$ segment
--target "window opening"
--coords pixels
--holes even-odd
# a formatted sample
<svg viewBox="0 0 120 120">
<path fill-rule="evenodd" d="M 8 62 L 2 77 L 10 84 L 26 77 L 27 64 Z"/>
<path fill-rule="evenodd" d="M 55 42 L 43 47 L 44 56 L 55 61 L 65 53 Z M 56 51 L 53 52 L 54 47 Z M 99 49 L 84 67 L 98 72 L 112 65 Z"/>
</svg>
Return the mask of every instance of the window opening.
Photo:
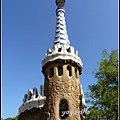
<svg viewBox="0 0 120 120">
<path fill-rule="evenodd" d="M 58 48 L 58 52 L 61 52 L 62 48 Z"/>
<path fill-rule="evenodd" d="M 53 68 L 50 68 L 49 72 L 49 76 L 50 78 L 53 77 Z"/>
<path fill-rule="evenodd" d="M 75 68 L 75 77 L 78 78 L 77 72 L 77 68 Z"/>
<path fill-rule="evenodd" d="M 69 54 L 71 52 L 70 47 L 67 49 L 66 49 Z"/>
<path fill-rule="evenodd" d="M 67 118 L 69 114 L 67 102 L 65 100 L 61 100 L 59 106 L 59 114 L 61 119 L 66 119 Z"/>
<path fill-rule="evenodd" d="M 60 77 L 63 73 L 62 67 L 60 65 L 58 68 L 58 74 Z"/>
<path fill-rule="evenodd" d="M 71 67 L 69 66 L 67 66 L 67 75 L 71 77 L 72 76 Z"/>
</svg>

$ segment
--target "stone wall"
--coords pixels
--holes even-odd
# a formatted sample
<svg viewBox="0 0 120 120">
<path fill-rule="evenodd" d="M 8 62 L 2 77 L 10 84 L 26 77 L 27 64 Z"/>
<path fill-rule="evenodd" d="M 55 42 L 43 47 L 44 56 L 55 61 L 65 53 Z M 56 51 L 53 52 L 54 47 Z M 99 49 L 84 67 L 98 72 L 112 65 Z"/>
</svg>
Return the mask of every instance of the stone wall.
<svg viewBox="0 0 120 120">
<path fill-rule="evenodd" d="M 29 110 L 27 110 L 25 111 L 18 116 L 18 120 L 49 120 L 47 118 L 50 116 L 48 114 L 43 112 L 43 111 L 38 108 L 33 108 Z"/>
</svg>

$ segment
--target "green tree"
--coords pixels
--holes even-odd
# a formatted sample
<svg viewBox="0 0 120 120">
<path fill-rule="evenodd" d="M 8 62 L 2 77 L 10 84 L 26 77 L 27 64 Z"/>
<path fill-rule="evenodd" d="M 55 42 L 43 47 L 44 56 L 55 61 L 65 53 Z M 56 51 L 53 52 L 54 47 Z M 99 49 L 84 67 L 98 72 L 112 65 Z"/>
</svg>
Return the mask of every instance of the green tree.
<svg viewBox="0 0 120 120">
<path fill-rule="evenodd" d="M 7 119 L 3 119 L 6 120 L 16 120 L 13 118 L 5 118 Z"/>
<path fill-rule="evenodd" d="M 91 113 L 86 115 L 86 120 L 117 120 L 118 118 L 118 51 L 116 50 L 112 50 L 111 53 L 109 53 L 105 50 L 103 50 L 102 53 L 102 58 L 98 63 L 97 61 L 98 67 L 98 69 L 95 69 L 93 72 L 94 77 L 97 79 L 97 83 L 95 84 L 89 85 L 88 88 L 89 91 L 85 93 L 86 98 L 86 104 L 87 102 L 90 106 L 88 109 L 90 112 Z"/>
<path fill-rule="evenodd" d="M 3 120 L 18 120 L 18 116 L 11 118 L 7 118 Z"/>
</svg>

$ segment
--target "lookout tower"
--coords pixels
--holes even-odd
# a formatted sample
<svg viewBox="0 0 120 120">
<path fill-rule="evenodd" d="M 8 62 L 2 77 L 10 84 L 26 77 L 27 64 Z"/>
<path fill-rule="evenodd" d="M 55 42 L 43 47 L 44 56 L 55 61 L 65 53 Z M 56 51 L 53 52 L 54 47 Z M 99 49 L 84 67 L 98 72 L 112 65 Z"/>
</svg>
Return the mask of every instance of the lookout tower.
<svg viewBox="0 0 120 120">
<path fill-rule="evenodd" d="M 50 120 L 58 120 L 62 119 L 69 120 L 81 120 L 82 118 L 82 116 L 78 113 L 70 115 L 70 112 L 78 112 L 81 110 L 82 102 L 81 96 L 80 79 L 79 75 L 81 75 L 82 71 L 82 64 L 83 64 L 79 56 L 78 55 L 78 51 L 74 49 L 75 48 L 70 45 L 70 41 L 69 41 L 66 27 L 65 16 L 65 9 L 64 11 L 65 0 L 56 0 L 57 9 L 56 10 L 56 25 L 55 36 L 53 46 L 53 48 L 47 50 L 47 53 L 43 61 L 42 62 L 42 71 L 44 75 L 45 78 L 44 83 L 44 94 L 46 97 L 45 107 L 44 109 L 50 113 Z"/>
<path fill-rule="evenodd" d="M 42 72 L 44 76 L 44 86 L 40 88 L 45 88 L 43 93 L 43 89 L 41 89 L 41 90 L 43 94 L 41 95 L 37 94 L 36 98 L 31 100 L 29 99 L 29 102 L 26 102 L 26 99 L 24 100 L 24 104 L 19 108 L 20 114 L 17 120 L 83 120 L 83 114 L 79 114 L 84 104 L 83 97 L 82 98 L 83 93 L 80 82 L 80 76 L 82 73 L 82 67 L 83 63 L 78 55 L 78 51 L 74 49 L 74 47 L 70 45 L 70 43 L 67 32 L 66 25 L 64 4 L 65 6 L 65 0 L 56 0 L 57 9 L 56 10 L 56 24 L 55 35 L 53 44 L 52 49 L 48 49 L 42 62 Z M 26 97 L 24 98 L 31 98 L 29 93 L 29 96 L 25 95 Z M 37 91 L 35 88 L 33 91 Z M 34 95 L 31 96 L 36 96 L 36 94 Z M 36 99 L 36 102 L 32 102 L 35 101 Z"/>
</svg>

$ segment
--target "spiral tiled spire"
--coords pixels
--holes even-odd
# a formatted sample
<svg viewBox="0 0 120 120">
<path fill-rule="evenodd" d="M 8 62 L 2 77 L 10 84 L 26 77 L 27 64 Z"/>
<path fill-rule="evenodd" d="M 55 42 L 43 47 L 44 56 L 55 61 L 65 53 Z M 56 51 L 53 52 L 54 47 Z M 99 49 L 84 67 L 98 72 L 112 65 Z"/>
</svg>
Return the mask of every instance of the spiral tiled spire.
<svg viewBox="0 0 120 120">
<path fill-rule="evenodd" d="M 68 38 L 66 27 L 65 16 L 65 10 L 63 9 L 63 5 L 62 7 L 60 6 L 59 5 L 56 11 L 56 15 L 57 19 L 56 24 L 56 28 L 55 35 L 54 44 L 64 44 L 68 46 L 70 46 L 70 42 Z"/>
<path fill-rule="evenodd" d="M 65 6 L 65 0 L 56 0 L 57 9 L 56 10 L 56 27 L 54 39 L 53 46 L 51 50 L 50 47 L 47 51 L 47 54 L 46 52 L 45 57 L 43 61 L 42 62 L 42 66 L 44 66 L 48 63 L 54 61 L 58 59 L 65 60 L 71 60 L 75 62 L 76 63 L 80 64 L 81 68 L 83 64 L 82 61 L 78 55 L 78 51 L 74 49 L 74 47 L 70 45 L 70 41 L 69 41 L 67 32 L 66 28 L 65 15 L 64 4 Z"/>
</svg>

